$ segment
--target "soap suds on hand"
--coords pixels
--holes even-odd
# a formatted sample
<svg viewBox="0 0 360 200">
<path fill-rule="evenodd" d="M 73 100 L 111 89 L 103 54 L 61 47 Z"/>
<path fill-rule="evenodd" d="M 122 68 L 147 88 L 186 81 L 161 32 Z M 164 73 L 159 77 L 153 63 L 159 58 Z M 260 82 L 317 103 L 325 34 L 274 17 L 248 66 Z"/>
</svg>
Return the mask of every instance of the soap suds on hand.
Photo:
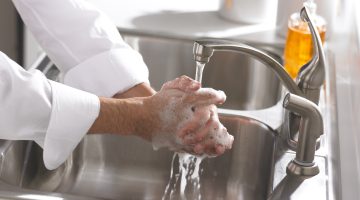
<svg viewBox="0 0 360 200">
<path fill-rule="evenodd" d="M 170 150 L 178 152 L 194 152 L 195 145 L 188 145 L 184 143 L 184 140 L 195 140 L 197 131 L 202 127 L 206 126 L 206 124 L 211 117 L 211 113 L 216 111 L 216 107 L 213 105 L 209 105 L 210 101 L 205 97 L 209 96 L 209 99 L 215 98 L 222 102 L 224 101 L 226 97 L 224 93 L 220 91 L 215 94 L 208 88 L 202 88 L 195 92 L 202 95 L 199 101 L 193 100 L 191 96 L 186 96 L 187 94 L 179 90 L 175 90 L 165 93 L 172 96 L 163 96 L 163 98 L 167 98 L 171 101 L 168 105 L 164 106 L 160 117 L 166 128 L 161 132 L 157 133 L 152 139 L 153 146 L 155 150 L 164 147 L 168 147 Z M 227 133 L 226 129 L 220 122 L 216 113 L 212 118 L 213 122 L 206 135 L 200 143 L 207 145 L 204 143 L 209 143 L 215 146 L 220 145 L 227 149 L 231 148 L 233 140 L 233 136 Z M 181 137 L 179 135 L 184 135 L 178 131 L 186 131 L 185 136 Z M 192 127 L 192 123 L 198 125 L 194 130 Z M 184 98 L 192 103 L 184 102 Z M 185 106 L 188 109 L 178 109 Z M 184 128 L 189 128 L 188 130 L 184 130 Z"/>
</svg>

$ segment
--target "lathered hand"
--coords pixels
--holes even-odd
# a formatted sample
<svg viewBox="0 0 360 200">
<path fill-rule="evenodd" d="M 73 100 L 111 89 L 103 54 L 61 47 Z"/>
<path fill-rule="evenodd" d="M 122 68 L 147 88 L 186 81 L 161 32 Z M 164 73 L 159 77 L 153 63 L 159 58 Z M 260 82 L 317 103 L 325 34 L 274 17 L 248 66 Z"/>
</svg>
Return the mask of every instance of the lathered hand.
<svg viewBox="0 0 360 200">
<path fill-rule="evenodd" d="M 140 97 L 124 99 L 109 98 L 99 97 L 100 101 L 100 111 L 98 117 L 89 129 L 89 133 L 106 133 L 124 135 L 134 135 L 153 142 L 154 148 L 167 147 L 172 150 L 180 152 L 186 152 L 199 155 L 206 154 L 212 156 L 220 155 L 227 149 L 231 148 L 233 140 L 232 136 L 228 134 L 226 128 L 220 123 L 218 118 L 215 104 L 220 104 L 224 102 L 226 97 L 223 92 L 208 88 L 201 88 L 201 84 L 185 76 L 183 76 L 172 81 L 165 83 L 159 92 L 149 97 Z"/>
<path fill-rule="evenodd" d="M 174 151 L 181 152 L 185 152 L 198 155 L 206 154 L 212 156 L 220 155 L 227 149 L 231 148 L 234 137 L 229 134 L 224 126 L 219 121 L 215 104 L 221 104 L 225 101 L 226 97 L 223 92 L 208 88 L 201 88 L 200 83 L 193 80 L 185 76 L 183 76 L 172 81 L 165 83 L 159 92 L 146 100 L 146 106 L 153 109 L 151 111 L 158 114 L 156 125 L 151 135 L 151 139 L 155 148 L 166 147 Z"/>
</svg>

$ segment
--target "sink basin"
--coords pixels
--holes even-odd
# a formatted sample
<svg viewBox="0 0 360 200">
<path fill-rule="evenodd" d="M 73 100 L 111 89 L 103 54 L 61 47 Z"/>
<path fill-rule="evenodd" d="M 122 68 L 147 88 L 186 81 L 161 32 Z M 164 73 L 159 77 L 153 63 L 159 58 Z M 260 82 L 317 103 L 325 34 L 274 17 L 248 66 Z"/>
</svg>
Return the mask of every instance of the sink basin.
<svg viewBox="0 0 360 200">
<path fill-rule="evenodd" d="M 154 151 L 151 144 L 138 138 L 132 137 L 105 135 L 88 135 L 77 148 L 70 159 L 58 169 L 51 171 L 45 169 L 42 159 L 42 149 L 30 141 L 25 148 L 30 149 L 27 153 L 24 163 L 19 163 L 19 168 L 3 168 L 0 175 L 3 181 L 29 189 L 52 192 L 56 192 L 108 199 L 161 199 L 164 194 L 166 186 L 169 180 L 173 153 L 165 149 Z M 203 199 L 235 199 L 262 200 L 266 198 L 268 191 L 271 186 L 274 153 L 275 149 L 275 132 L 263 124 L 255 120 L 239 116 L 221 115 L 220 118 L 222 122 L 235 139 L 233 149 L 216 158 L 207 158 L 201 163 L 200 184 L 200 192 Z M 14 142 L 7 152 L 4 157 L 11 157 L 14 150 L 22 150 L 24 146 Z M 21 178 L 14 180 L 10 177 L 14 174 L 22 174 Z"/>
</svg>

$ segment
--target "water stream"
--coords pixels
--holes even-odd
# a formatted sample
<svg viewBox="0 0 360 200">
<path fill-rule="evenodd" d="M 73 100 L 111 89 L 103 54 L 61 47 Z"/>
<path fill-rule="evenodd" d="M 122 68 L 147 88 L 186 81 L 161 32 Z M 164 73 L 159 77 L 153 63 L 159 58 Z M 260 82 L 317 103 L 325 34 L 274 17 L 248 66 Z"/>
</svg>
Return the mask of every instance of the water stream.
<svg viewBox="0 0 360 200">
<path fill-rule="evenodd" d="M 162 200 L 171 200 L 175 199 L 188 200 L 201 200 L 200 185 L 200 173 L 203 171 L 200 169 L 200 165 L 204 157 L 199 157 L 195 156 L 185 153 L 175 153 L 173 157 L 172 162 L 170 178 L 165 190 Z"/>
<path fill-rule="evenodd" d="M 200 169 L 200 165 L 205 156 L 203 157 L 196 156 L 185 153 L 174 153 L 171 169 L 170 178 L 165 190 L 162 200 L 170 200 L 174 199 L 189 200 L 201 200 L 200 183 L 200 174 L 202 170 Z M 201 83 L 202 79 L 203 70 L 205 65 L 204 63 L 196 62 L 196 69 L 195 80 Z"/>
<path fill-rule="evenodd" d="M 202 81 L 203 70 L 205 66 L 205 63 L 203 63 L 196 61 L 196 67 L 195 80 L 201 83 Z"/>
</svg>

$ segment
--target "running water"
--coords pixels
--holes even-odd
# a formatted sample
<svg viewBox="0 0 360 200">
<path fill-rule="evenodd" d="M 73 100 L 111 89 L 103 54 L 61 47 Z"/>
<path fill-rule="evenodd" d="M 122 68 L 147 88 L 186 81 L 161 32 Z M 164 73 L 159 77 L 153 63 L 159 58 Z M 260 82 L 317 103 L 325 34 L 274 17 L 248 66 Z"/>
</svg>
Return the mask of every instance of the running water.
<svg viewBox="0 0 360 200">
<path fill-rule="evenodd" d="M 173 157 L 170 178 L 165 190 L 162 200 L 170 200 L 174 199 L 189 200 L 201 200 L 200 185 L 200 165 L 204 157 L 199 157 L 195 156 L 185 153 L 175 153 Z"/>
<path fill-rule="evenodd" d="M 202 81 L 203 70 L 205 65 L 205 63 L 203 63 L 196 61 L 196 69 L 195 80 L 201 83 Z"/>
<path fill-rule="evenodd" d="M 170 178 L 165 190 L 162 200 L 167 200 L 176 199 L 187 200 L 201 200 L 200 183 L 200 165 L 205 156 L 201 157 L 192 155 L 185 153 L 175 153 L 172 160 L 172 164 L 171 169 Z M 197 62 L 196 60 L 196 69 L 195 80 L 201 83 L 202 81 L 202 76 L 205 63 Z"/>
</svg>

